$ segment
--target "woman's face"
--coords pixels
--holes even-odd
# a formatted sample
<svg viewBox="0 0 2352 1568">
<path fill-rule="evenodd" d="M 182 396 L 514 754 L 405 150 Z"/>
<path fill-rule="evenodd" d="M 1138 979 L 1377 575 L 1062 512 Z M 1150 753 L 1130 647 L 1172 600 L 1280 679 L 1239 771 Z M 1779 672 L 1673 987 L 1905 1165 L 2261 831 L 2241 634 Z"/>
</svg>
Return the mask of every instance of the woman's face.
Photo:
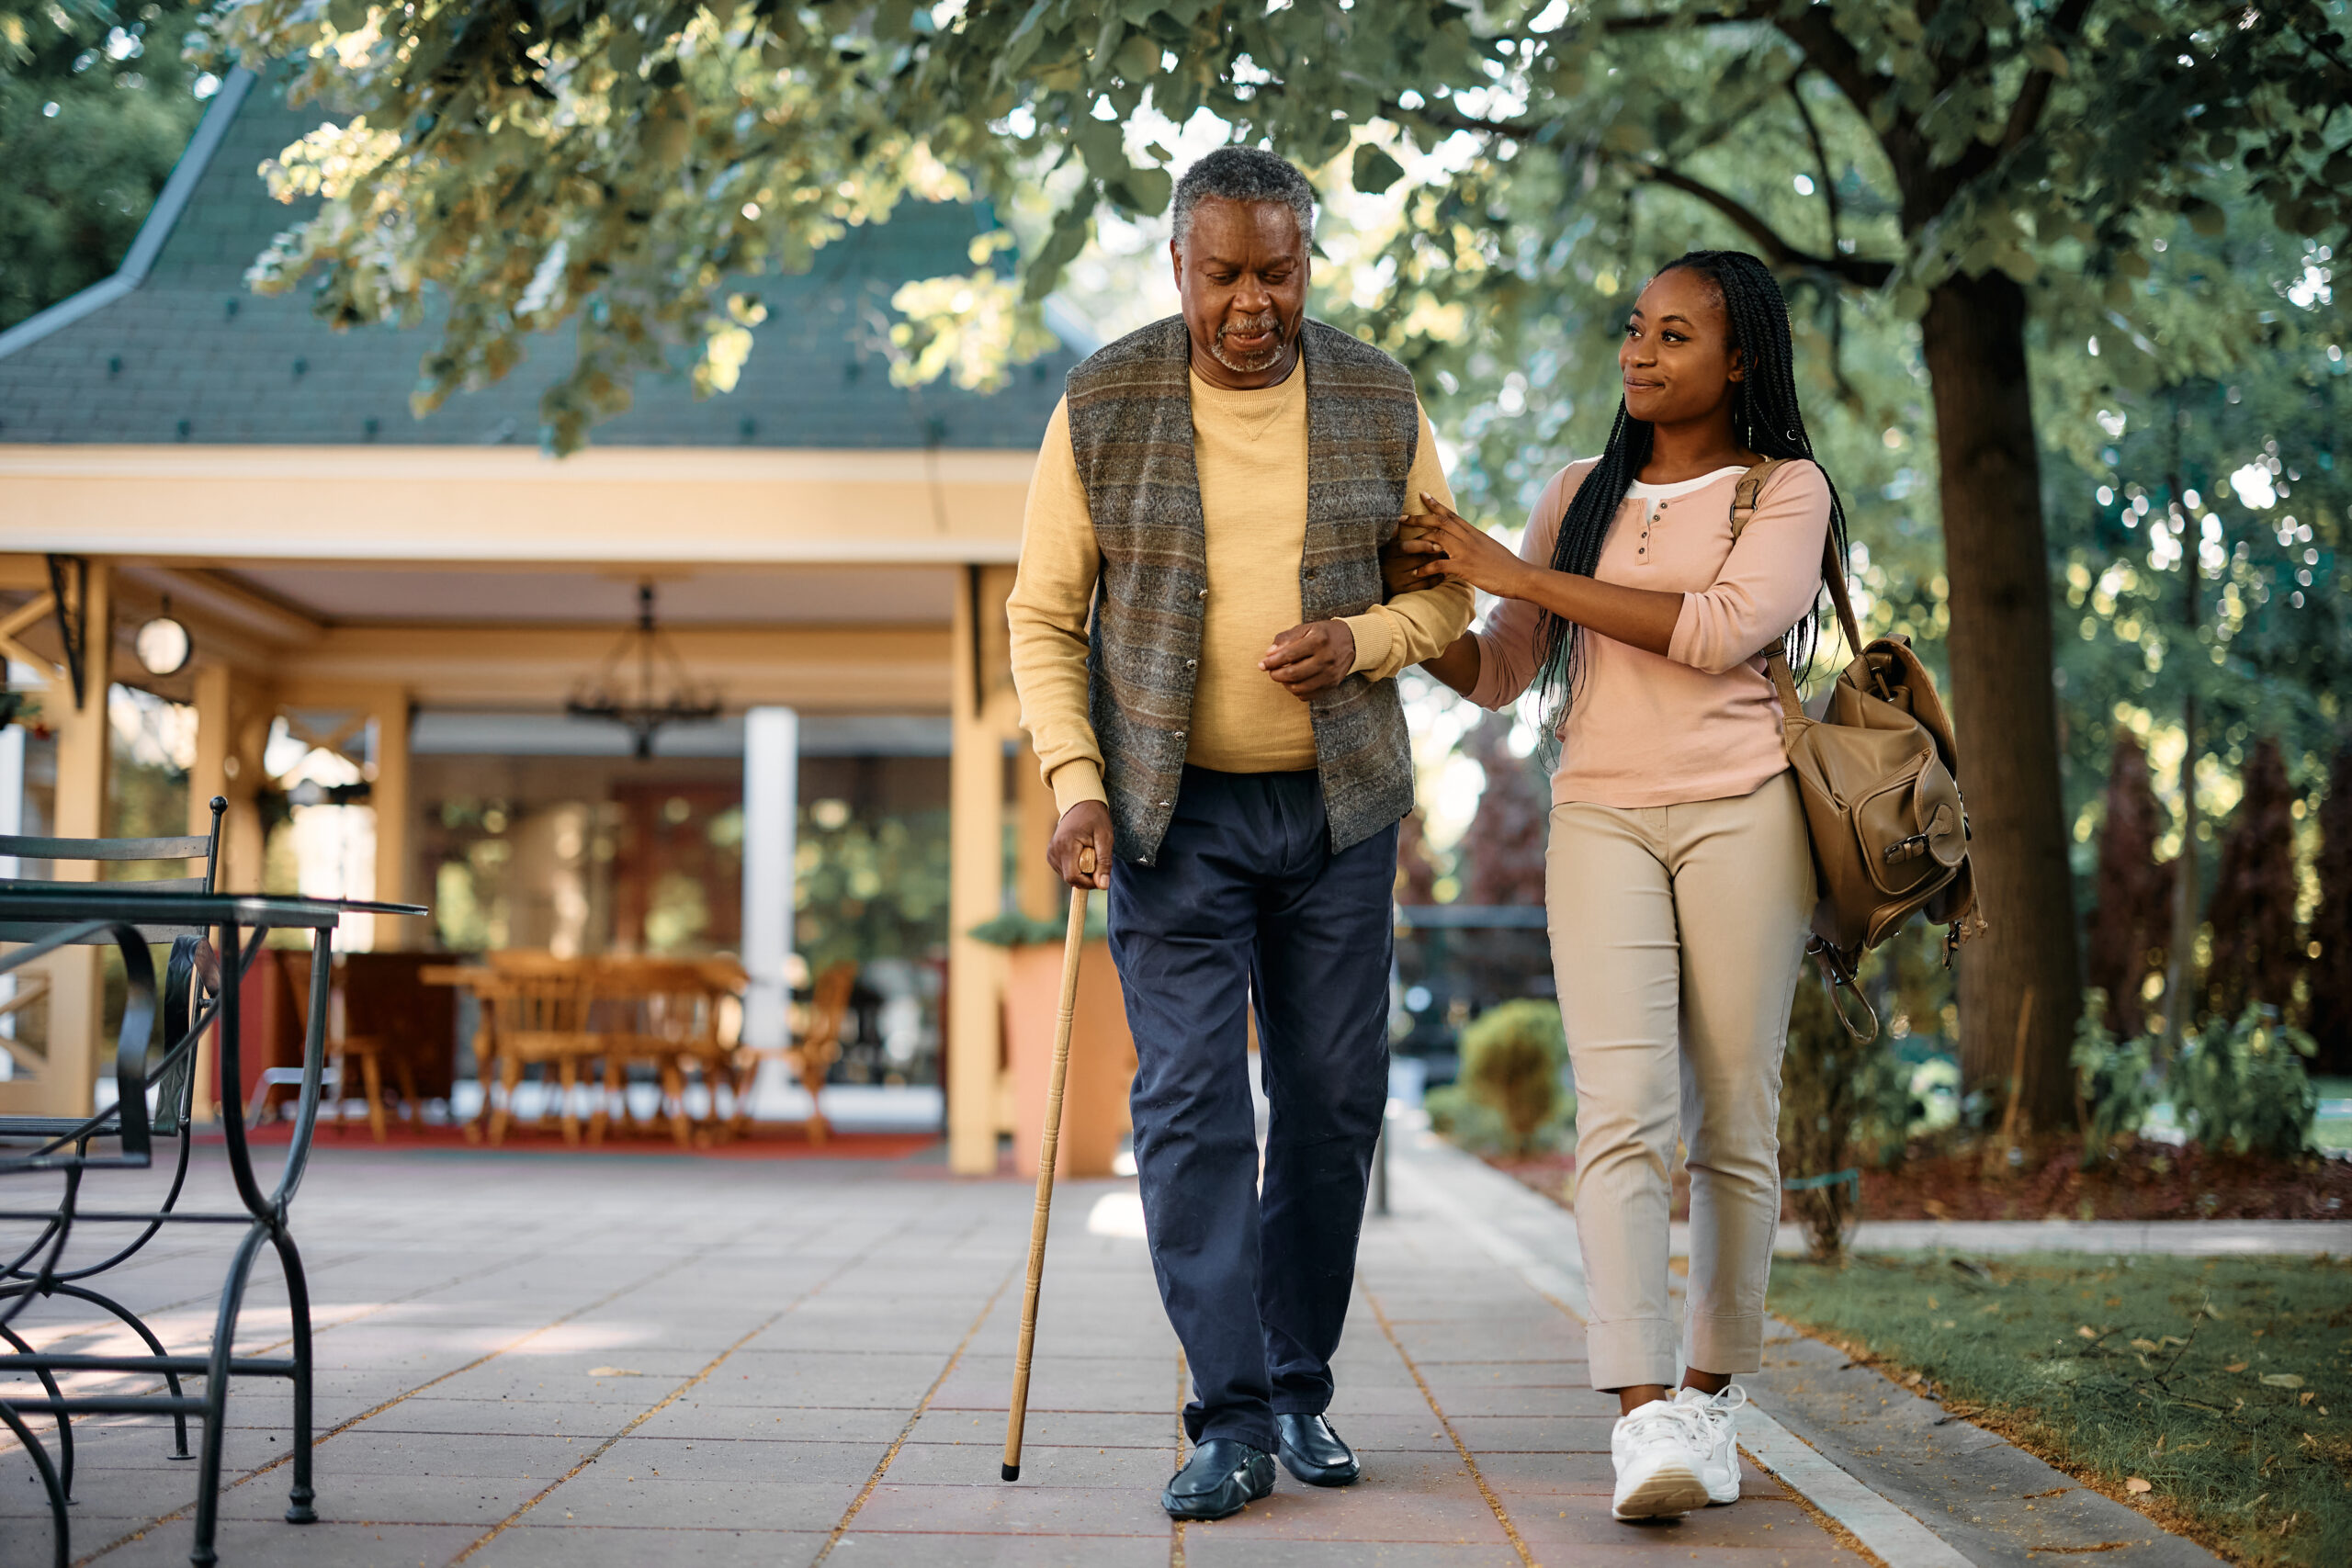
<svg viewBox="0 0 2352 1568">
<path fill-rule="evenodd" d="M 1654 423 L 1681 423 L 1706 419 L 1729 403 L 1733 385 L 1743 377 L 1738 352 L 1731 347 L 1727 313 L 1717 284 L 1690 268 L 1671 268 L 1654 276 L 1641 293 L 1628 321 L 1619 356 L 1625 404 L 1630 417 Z"/>
</svg>

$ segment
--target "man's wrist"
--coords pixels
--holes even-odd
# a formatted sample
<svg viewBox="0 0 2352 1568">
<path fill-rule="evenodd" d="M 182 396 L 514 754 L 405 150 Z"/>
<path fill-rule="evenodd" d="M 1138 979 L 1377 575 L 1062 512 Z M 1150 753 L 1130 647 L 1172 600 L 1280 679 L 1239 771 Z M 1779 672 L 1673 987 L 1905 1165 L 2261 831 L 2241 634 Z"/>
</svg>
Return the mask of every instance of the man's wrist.
<svg viewBox="0 0 2352 1568">
<path fill-rule="evenodd" d="M 1058 766 L 1050 777 L 1049 784 L 1055 796 L 1057 814 L 1065 816 L 1078 805 L 1091 801 L 1108 805 L 1100 765 L 1090 759 L 1079 758 Z"/>
<path fill-rule="evenodd" d="M 1353 645 L 1347 672 L 1351 675 L 1377 669 L 1387 658 L 1391 648 L 1391 626 L 1386 614 L 1376 608 L 1358 616 L 1336 618 L 1335 625 L 1345 628 Z"/>
</svg>

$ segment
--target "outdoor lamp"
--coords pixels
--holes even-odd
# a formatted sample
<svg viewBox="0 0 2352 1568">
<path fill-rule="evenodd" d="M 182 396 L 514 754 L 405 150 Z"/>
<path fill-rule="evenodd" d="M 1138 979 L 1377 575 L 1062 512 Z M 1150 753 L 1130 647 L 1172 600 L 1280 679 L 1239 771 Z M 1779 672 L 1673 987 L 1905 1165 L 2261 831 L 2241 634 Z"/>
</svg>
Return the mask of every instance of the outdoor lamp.
<svg viewBox="0 0 2352 1568">
<path fill-rule="evenodd" d="M 135 635 L 134 649 L 141 664 L 152 676 L 167 677 L 177 673 L 187 666 L 192 654 L 192 639 L 186 626 L 171 615 L 169 599 L 164 596 L 159 615 L 141 625 Z"/>
</svg>

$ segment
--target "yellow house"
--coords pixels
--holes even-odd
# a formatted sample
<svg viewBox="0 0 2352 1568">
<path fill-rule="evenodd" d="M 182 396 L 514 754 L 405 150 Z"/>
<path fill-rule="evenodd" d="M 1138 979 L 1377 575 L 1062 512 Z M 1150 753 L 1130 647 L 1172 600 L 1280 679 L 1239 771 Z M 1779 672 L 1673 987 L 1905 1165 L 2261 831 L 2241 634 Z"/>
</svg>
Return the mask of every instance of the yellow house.
<svg viewBox="0 0 2352 1568">
<path fill-rule="evenodd" d="M 555 461 L 537 449 L 537 394 L 566 365 L 567 344 L 550 339 L 508 379 L 413 420 L 407 400 L 431 331 L 329 330 L 297 296 L 257 298 L 243 286 L 244 265 L 295 215 L 269 199 L 255 169 L 308 125 L 244 73 L 227 78 L 118 276 L 0 335 L 0 646 L 55 739 L 46 830 L 72 837 L 106 831 L 109 682 L 187 704 L 195 714 L 190 815 L 217 793 L 231 800 L 223 884 L 261 886 L 265 802 L 286 798 L 271 738 L 347 758 L 372 815 L 373 852 L 342 890 L 433 902 L 441 889 L 424 840 L 447 827 L 430 795 L 493 772 L 518 799 L 548 778 L 585 795 L 636 776 L 619 728 L 562 715 L 627 630 L 650 583 L 663 633 L 693 681 L 717 689 L 723 719 L 666 730 L 647 767 L 741 801 L 742 908 L 722 912 L 755 978 L 746 1033 L 780 1030 L 795 874 L 795 800 L 815 767 L 835 764 L 937 794 L 950 829 L 944 992 L 944 1099 L 955 1168 L 992 1171 L 1010 1102 L 1000 1066 L 1001 953 L 961 934 L 1008 907 L 1010 876 L 1033 914 L 1052 909 L 1039 852 L 1052 807 L 1019 752 L 1002 613 L 1035 448 L 1072 354 L 1027 366 L 996 396 L 891 384 L 885 322 L 899 281 L 960 269 L 985 213 L 925 207 L 825 249 L 808 276 L 759 280 L 770 317 L 734 394 L 695 402 L 680 377 L 639 384 L 636 408 L 596 432 L 592 449 Z M 46 1050 L 15 1043 L 0 1107 L 62 1111 L 91 1102 L 100 977 L 90 949 L 52 958 Z M 565 914 L 561 890 L 503 928 L 517 946 L 611 933 L 614 917 Z M 186 669 L 157 676 L 140 662 L 134 634 L 167 608 L 194 643 Z M 423 946 L 434 934 L 407 921 L 356 940 Z M 0 747 L 0 815 L 13 808 Z"/>
</svg>

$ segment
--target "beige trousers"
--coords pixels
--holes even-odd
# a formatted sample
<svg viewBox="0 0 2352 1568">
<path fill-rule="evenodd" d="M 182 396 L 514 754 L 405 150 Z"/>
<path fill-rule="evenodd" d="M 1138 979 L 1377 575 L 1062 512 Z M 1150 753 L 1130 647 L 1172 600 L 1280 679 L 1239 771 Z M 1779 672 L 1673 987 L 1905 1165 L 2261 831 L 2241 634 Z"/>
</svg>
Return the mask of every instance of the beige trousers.
<svg viewBox="0 0 2352 1568">
<path fill-rule="evenodd" d="M 1547 862 L 1548 928 L 1577 1100 L 1575 1212 L 1591 1312 L 1587 1341 L 1594 1387 L 1677 1383 L 1683 1367 L 1728 1375 L 1759 1368 L 1766 1287 L 1781 1199 L 1777 1129 L 1781 1062 L 1816 885 L 1794 776 L 1783 773 L 1746 796 L 1636 809 L 1570 802 L 1553 808 Z M 1670 1174 L 1678 1136 L 1687 1145 L 1691 1188 L 1687 1325 L 1678 1337 L 1668 1299 Z"/>
</svg>

